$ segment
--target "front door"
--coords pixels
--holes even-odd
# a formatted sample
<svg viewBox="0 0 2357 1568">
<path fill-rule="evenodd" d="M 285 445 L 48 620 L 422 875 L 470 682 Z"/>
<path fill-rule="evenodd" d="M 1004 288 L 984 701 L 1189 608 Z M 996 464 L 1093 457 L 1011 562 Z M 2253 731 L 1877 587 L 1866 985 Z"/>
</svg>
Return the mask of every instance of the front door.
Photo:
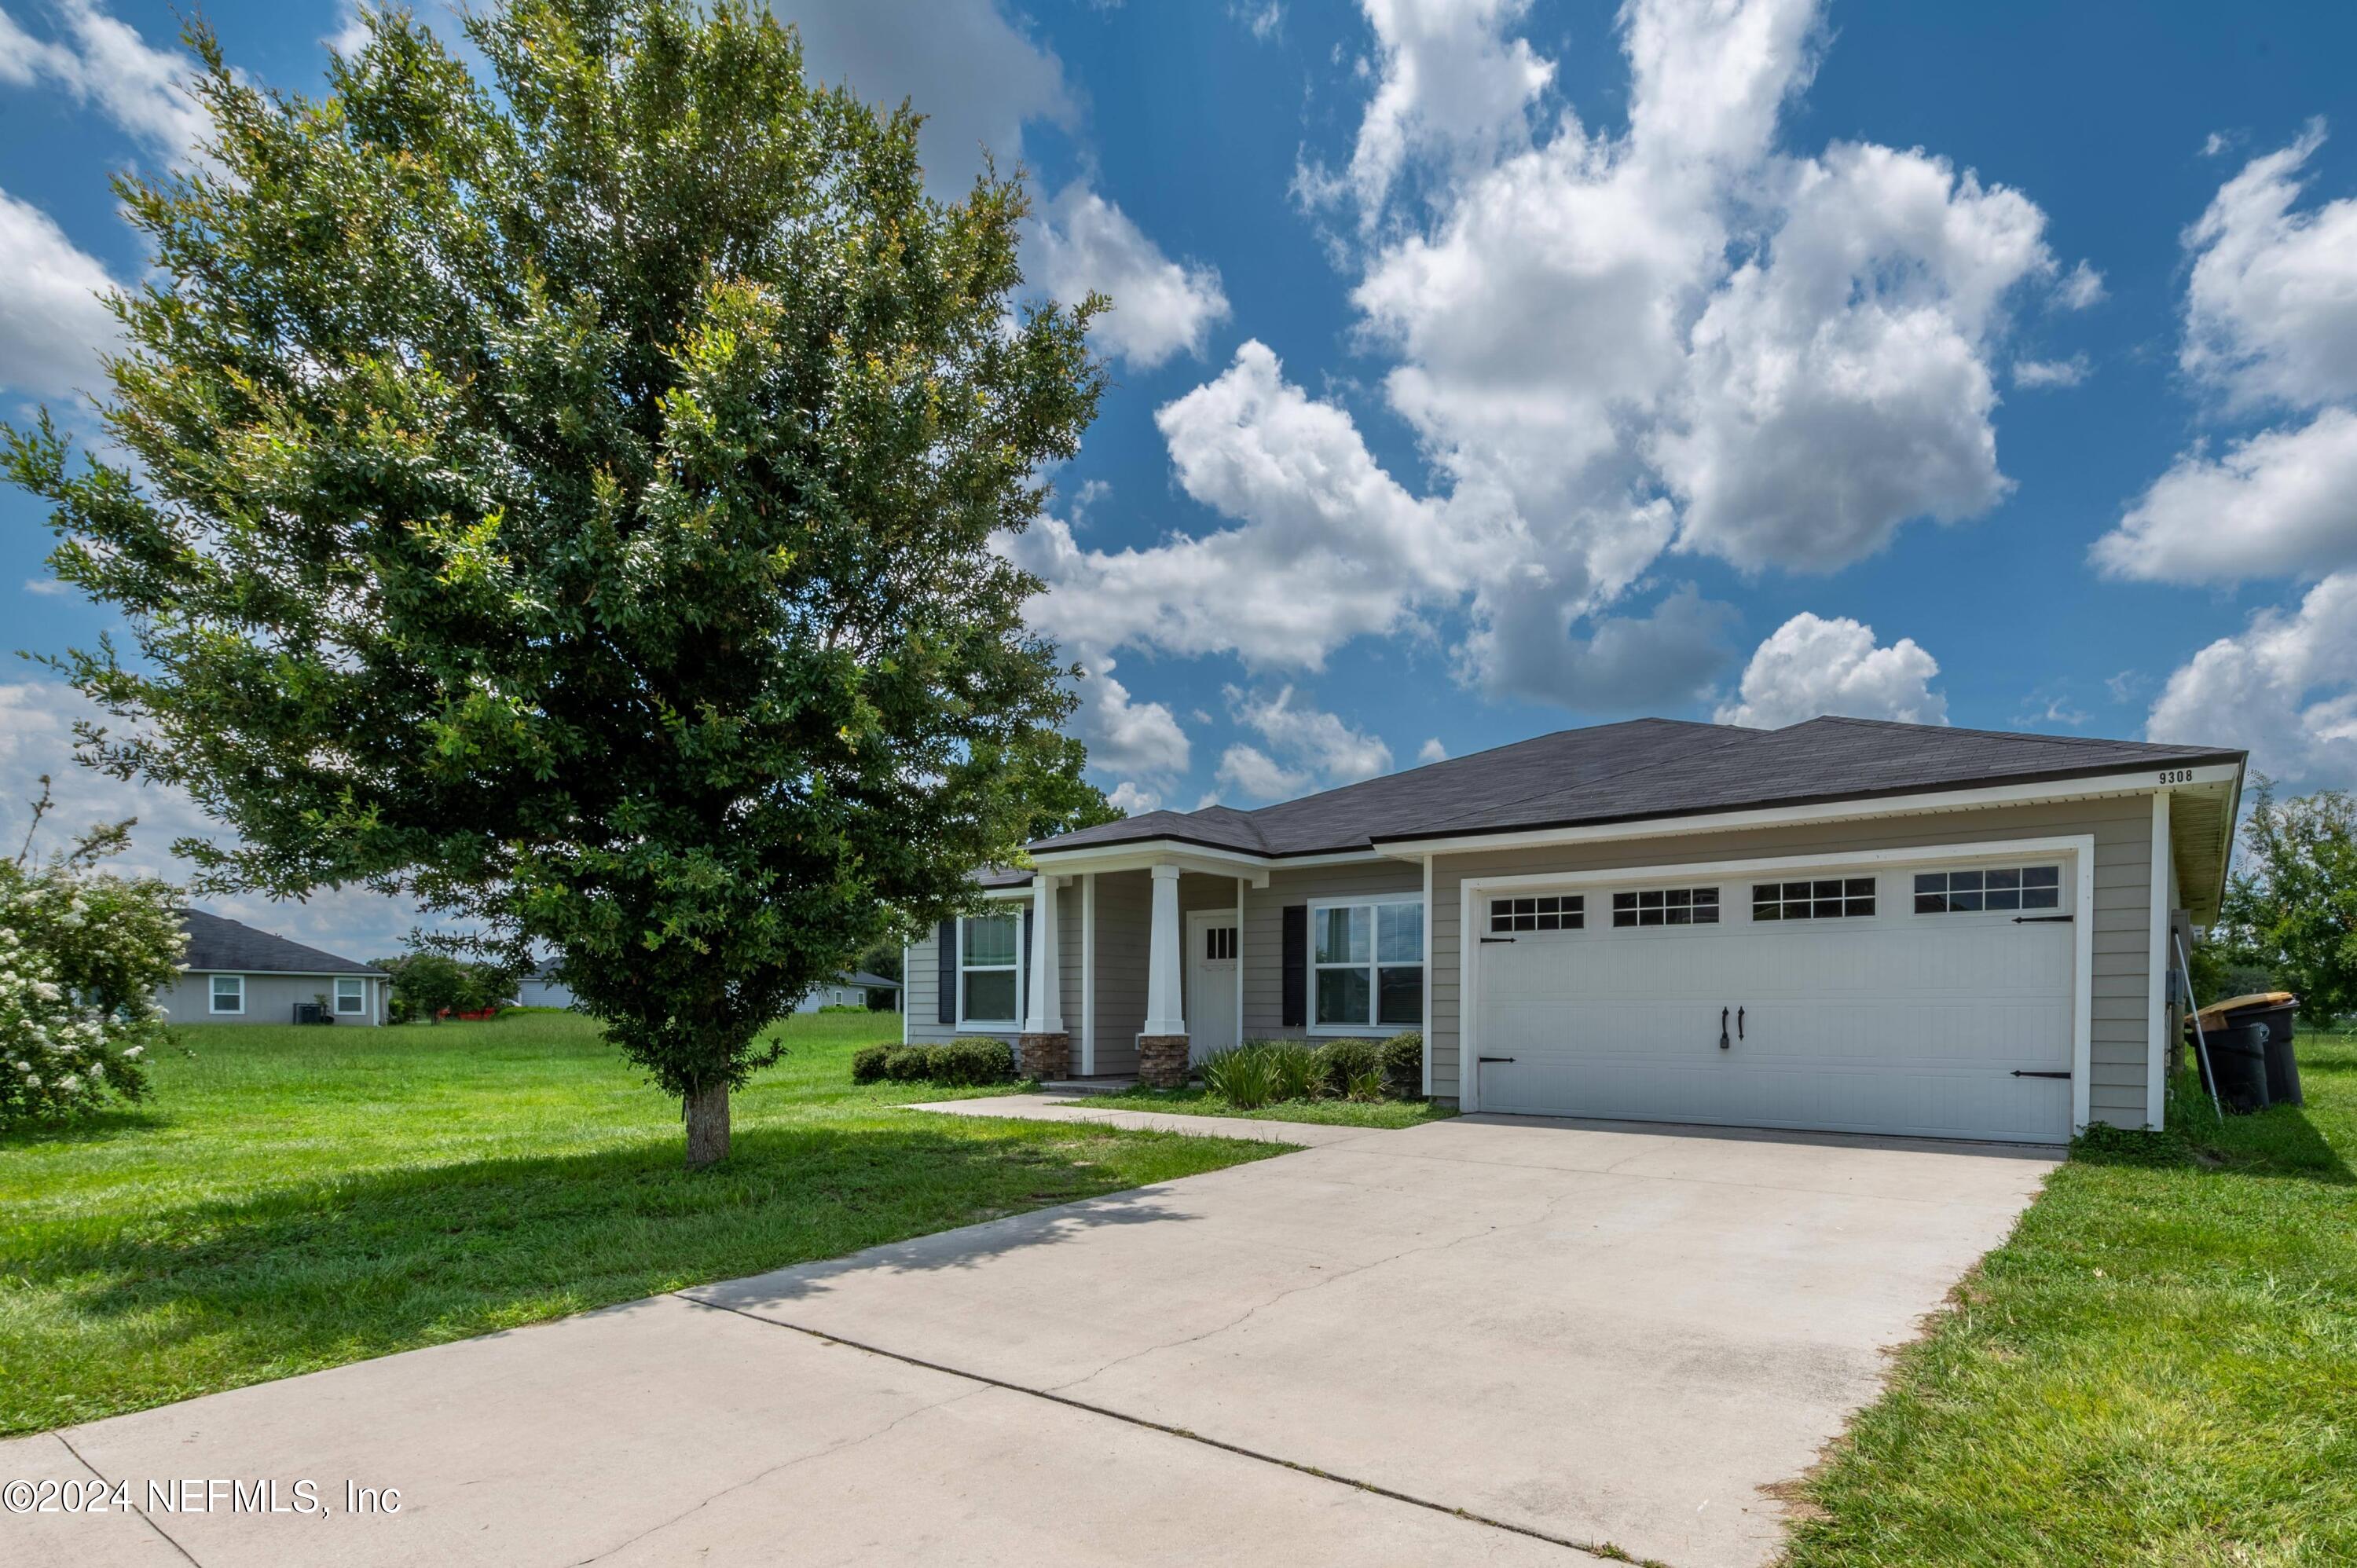
<svg viewBox="0 0 2357 1568">
<path fill-rule="evenodd" d="M 1237 1026 L 1239 930 L 1233 910 L 1195 911 L 1188 916 L 1188 954 L 1183 1006 L 1189 1034 L 1190 1060 L 1197 1062 L 1239 1043 Z"/>
</svg>

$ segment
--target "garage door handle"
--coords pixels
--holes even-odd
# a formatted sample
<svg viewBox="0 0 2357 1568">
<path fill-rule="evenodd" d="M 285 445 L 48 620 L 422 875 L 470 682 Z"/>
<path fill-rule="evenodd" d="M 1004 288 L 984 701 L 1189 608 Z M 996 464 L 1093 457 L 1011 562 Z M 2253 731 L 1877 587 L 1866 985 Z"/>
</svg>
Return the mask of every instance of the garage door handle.
<svg viewBox="0 0 2357 1568">
<path fill-rule="evenodd" d="M 2015 917 L 2012 923 L 2069 923 L 2073 919 L 2073 916 L 2067 914 L 2030 917 L 2023 916 Z"/>
<path fill-rule="evenodd" d="M 1515 938 L 1510 937 L 1482 936 L 1478 940 L 1481 944 L 1501 943 L 1512 943 L 1515 941 Z"/>
<path fill-rule="evenodd" d="M 1731 1047 L 1728 1027 L 1729 1009 L 1722 1006 L 1721 1030 L 1718 1039 L 1718 1047 L 1724 1051 Z"/>
<path fill-rule="evenodd" d="M 1737 1011 L 1737 1037 L 1739 1041 L 1744 1038 L 1745 1009 L 1739 1006 Z"/>
<path fill-rule="evenodd" d="M 1476 1064 L 1506 1063 L 1512 1063 L 1517 1059 L 1510 1056 L 1479 1056 Z"/>
<path fill-rule="evenodd" d="M 2070 1079 L 2073 1075 L 2070 1070 L 2014 1069 L 2011 1076 L 2018 1078 L 2033 1078 L 2061 1079 Z"/>
</svg>

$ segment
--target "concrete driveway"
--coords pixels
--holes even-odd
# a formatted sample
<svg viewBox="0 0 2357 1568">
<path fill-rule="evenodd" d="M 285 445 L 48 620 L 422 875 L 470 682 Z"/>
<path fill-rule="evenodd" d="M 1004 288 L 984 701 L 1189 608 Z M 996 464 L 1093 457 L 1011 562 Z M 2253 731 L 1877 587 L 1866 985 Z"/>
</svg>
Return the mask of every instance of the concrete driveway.
<svg viewBox="0 0 2357 1568">
<path fill-rule="evenodd" d="M 153 1479 L 312 1479 L 333 1517 L 207 1509 L 74 1517 L 0 1515 L 0 1557 L 14 1563 L 1566 1563 L 1604 1546 L 1681 1568 L 1767 1563 L 1780 1545 L 1778 1504 L 1761 1489 L 1799 1474 L 1878 1388 L 1884 1348 L 1903 1341 L 2031 1198 L 2055 1152 L 1471 1116 L 1392 1133 L 1305 1129 L 1321 1145 L 1279 1158 L 465 1343 L 410 1353 L 0 1445 L 0 1476 L 129 1479 L 139 1501 Z M 345 1482 L 401 1490 L 398 1514 L 349 1515 Z"/>
</svg>

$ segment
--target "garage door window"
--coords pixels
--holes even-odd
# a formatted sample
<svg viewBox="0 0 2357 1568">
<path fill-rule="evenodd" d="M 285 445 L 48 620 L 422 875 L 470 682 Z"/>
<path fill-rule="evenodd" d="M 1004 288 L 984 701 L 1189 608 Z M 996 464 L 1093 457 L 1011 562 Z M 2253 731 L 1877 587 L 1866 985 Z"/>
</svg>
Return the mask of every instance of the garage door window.
<svg viewBox="0 0 2357 1568">
<path fill-rule="evenodd" d="M 1584 896 L 1544 896 L 1491 899 L 1490 906 L 1491 932 L 1496 933 L 1549 930 L 1578 930 L 1584 927 Z"/>
<path fill-rule="evenodd" d="M 1325 1029 L 1414 1025 L 1422 1022 L 1424 911 L 1420 901 L 1313 905 L 1315 1025 Z"/>
<path fill-rule="evenodd" d="M 1915 876 L 1915 909 L 1920 915 L 2024 909 L 2057 909 L 2060 905 L 2060 868 L 2058 865 L 1921 873 Z"/>
<path fill-rule="evenodd" d="M 1643 889 L 1612 894 L 1612 923 L 1615 928 L 1701 925 L 1718 924 L 1720 902 L 1717 886 Z"/>
<path fill-rule="evenodd" d="M 1876 880 L 1870 876 L 1758 884 L 1753 886 L 1753 921 L 1792 920 L 1873 917 L 1877 912 Z"/>
</svg>

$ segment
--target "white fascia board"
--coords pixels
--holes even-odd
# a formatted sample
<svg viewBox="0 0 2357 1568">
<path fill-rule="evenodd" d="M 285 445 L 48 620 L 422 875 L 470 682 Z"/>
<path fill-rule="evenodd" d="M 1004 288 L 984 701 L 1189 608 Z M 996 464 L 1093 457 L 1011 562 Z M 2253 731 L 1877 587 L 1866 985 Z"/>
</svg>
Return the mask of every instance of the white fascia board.
<svg viewBox="0 0 2357 1568">
<path fill-rule="evenodd" d="M 231 974 L 264 977 L 389 979 L 382 972 L 371 970 L 282 972 L 245 968 L 229 968 L 221 967 L 201 968 L 184 966 L 179 972 L 188 975 Z"/>
<path fill-rule="evenodd" d="M 1266 887 L 1273 861 L 1268 857 L 1243 852 L 1208 848 L 1168 840 L 1158 840 L 1109 846 L 1102 851 L 1087 849 L 1034 854 L 1035 869 L 1064 875 L 1147 869 L 1158 865 L 1173 865 L 1183 870 L 1226 877 L 1243 876 L 1256 887 Z M 1376 859 L 1372 854 L 1361 854 L 1351 858 Z"/>
<path fill-rule="evenodd" d="M 1750 829 L 1890 817 L 2146 793 L 2161 789 L 2230 782 L 2242 771 L 2237 765 L 2219 764 L 2201 768 L 2144 768 L 2066 780 L 1996 786 L 1784 807 L 1770 807 L 1556 828 L 1386 841 L 1378 851 L 1392 858 L 1411 860 L 1428 854 L 1475 853 L 1616 840 L 1687 835 Z"/>
</svg>

